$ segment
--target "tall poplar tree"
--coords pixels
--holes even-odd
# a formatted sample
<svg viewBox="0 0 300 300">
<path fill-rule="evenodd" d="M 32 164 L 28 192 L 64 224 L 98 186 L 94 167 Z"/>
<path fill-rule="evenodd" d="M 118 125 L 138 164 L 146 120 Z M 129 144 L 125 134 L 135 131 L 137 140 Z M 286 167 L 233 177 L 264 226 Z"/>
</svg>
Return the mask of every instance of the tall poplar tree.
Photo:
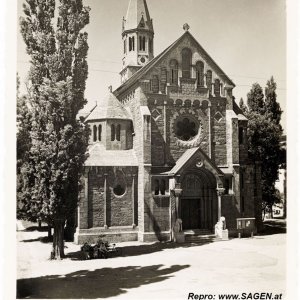
<svg viewBox="0 0 300 300">
<path fill-rule="evenodd" d="M 265 100 L 266 114 L 267 112 L 269 118 L 278 125 L 280 125 L 281 118 L 282 112 L 280 105 L 277 101 L 277 97 L 276 90 L 277 86 L 275 81 L 274 80 L 273 75 L 267 82 L 265 90 Z"/>
<path fill-rule="evenodd" d="M 280 124 L 281 114 L 280 104 L 276 100 L 276 84 L 272 76 L 270 81 L 267 82 L 267 86 L 265 90 L 265 98 L 261 87 L 256 82 L 252 87 L 248 95 L 248 108 L 250 109 L 243 112 L 248 119 L 248 129 L 247 133 L 248 137 L 249 153 L 250 158 L 262 162 L 262 167 L 261 182 L 262 186 L 263 210 L 267 208 L 271 210 L 274 202 L 279 201 L 277 192 L 275 187 L 275 183 L 278 178 L 279 167 L 284 161 L 285 154 L 280 147 L 280 138 L 282 135 L 282 128 Z"/>
<path fill-rule="evenodd" d="M 265 112 L 265 107 L 263 90 L 262 88 L 258 83 L 254 83 L 250 91 L 247 95 L 247 102 L 249 110 L 255 112 L 262 114 L 266 113 Z"/>
<path fill-rule="evenodd" d="M 83 6 L 82 0 L 28 0 L 22 5 L 25 16 L 20 19 L 21 32 L 26 45 L 26 49 L 31 59 L 31 66 L 29 74 L 29 91 L 27 96 L 30 102 L 31 116 L 31 127 L 30 132 L 31 146 L 26 159 L 21 168 L 22 190 L 19 197 L 27 214 L 41 219 L 54 227 L 52 258 L 62 258 L 64 254 L 63 232 L 66 220 L 75 213 L 77 205 L 79 188 L 79 179 L 83 170 L 88 142 L 88 129 L 76 116 L 86 103 L 84 93 L 88 74 L 87 55 L 88 49 L 87 34 L 82 32 L 83 28 L 89 23 L 89 8 Z"/>
</svg>

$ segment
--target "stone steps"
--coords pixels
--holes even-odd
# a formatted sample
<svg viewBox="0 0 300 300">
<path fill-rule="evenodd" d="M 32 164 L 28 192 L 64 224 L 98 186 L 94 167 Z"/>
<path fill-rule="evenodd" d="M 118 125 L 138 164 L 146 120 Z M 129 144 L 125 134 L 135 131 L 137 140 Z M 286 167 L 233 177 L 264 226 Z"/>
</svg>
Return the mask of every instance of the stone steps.
<svg viewBox="0 0 300 300">
<path fill-rule="evenodd" d="M 199 243 L 215 241 L 216 238 L 215 235 L 199 235 L 195 236 L 185 236 L 185 242 L 195 243 Z"/>
<path fill-rule="evenodd" d="M 209 229 L 195 229 L 193 230 L 184 230 L 185 238 L 185 242 L 190 243 L 204 243 L 213 242 L 219 240 Z"/>
</svg>

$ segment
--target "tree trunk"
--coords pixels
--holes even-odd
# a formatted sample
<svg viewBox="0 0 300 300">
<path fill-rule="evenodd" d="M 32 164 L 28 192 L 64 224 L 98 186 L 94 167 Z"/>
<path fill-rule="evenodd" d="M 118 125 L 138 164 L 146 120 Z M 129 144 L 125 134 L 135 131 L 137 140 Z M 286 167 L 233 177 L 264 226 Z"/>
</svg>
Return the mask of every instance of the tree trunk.
<svg viewBox="0 0 300 300">
<path fill-rule="evenodd" d="M 266 208 L 263 208 L 263 214 L 262 221 L 264 221 L 265 220 Z"/>
<path fill-rule="evenodd" d="M 53 223 L 54 232 L 53 237 L 53 248 L 51 254 L 51 259 L 60 259 L 64 258 L 64 221 L 62 220 L 55 220 Z"/>
<path fill-rule="evenodd" d="M 271 219 L 273 219 L 273 209 L 272 204 L 270 208 L 271 214 Z"/>
<path fill-rule="evenodd" d="M 38 229 L 40 230 L 41 229 L 42 223 L 40 219 L 38 221 Z"/>
<path fill-rule="evenodd" d="M 52 237 L 51 228 L 52 228 L 50 224 L 48 224 L 48 238 L 51 238 Z"/>
</svg>

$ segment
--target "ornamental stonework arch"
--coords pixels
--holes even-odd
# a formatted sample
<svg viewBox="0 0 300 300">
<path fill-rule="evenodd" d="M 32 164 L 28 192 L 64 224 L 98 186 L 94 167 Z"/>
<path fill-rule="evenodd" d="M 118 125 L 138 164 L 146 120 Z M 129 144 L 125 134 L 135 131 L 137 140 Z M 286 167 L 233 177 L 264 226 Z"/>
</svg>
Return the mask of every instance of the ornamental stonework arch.
<svg viewBox="0 0 300 300">
<path fill-rule="evenodd" d="M 203 122 L 204 124 L 203 118 L 200 114 L 200 112 L 195 110 L 191 108 L 183 108 L 174 113 L 170 121 L 171 137 L 171 138 L 175 139 L 177 145 L 184 148 L 189 148 L 199 146 L 203 140 L 204 135 L 203 134 Z M 188 141 L 184 141 L 178 138 L 176 132 L 176 123 L 184 118 L 188 118 L 197 122 L 197 133 L 192 139 Z"/>
<path fill-rule="evenodd" d="M 190 98 L 183 99 L 177 98 L 170 98 L 169 104 L 171 104 L 177 107 L 194 107 L 199 108 L 199 107 L 203 108 L 207 108 L 211 106 L 211 104 L 210 100 L 206 99 L 202 99 L 199 97 L 195 98 L 188 99 Z"/>
</svg>

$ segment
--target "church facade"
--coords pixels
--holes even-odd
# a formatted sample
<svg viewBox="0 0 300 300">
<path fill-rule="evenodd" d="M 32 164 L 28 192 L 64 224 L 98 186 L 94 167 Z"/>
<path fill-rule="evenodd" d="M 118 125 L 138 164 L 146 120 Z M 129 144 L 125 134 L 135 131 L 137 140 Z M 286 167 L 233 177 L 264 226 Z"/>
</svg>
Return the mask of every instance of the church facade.
<svg viewBox="0 0 300 300">
<path fill-rule="evenodd" d="M 249 161 L 247 149 L 247 120 L 236 104 L 232 92 L 235 86 L 231 80 L 202 47 L 190 32 L 188 24 L 184 24 L 184 33 L 158 56 L 154 56 L 154 32 L 152 20 L 145 0 L 130 0 L 126 18 L 124 18 L 122 31 L 123 65 L 121 72 L 121 85 L 115 90 L 111 90 L 86 117 L 85 121 L 91 129 L 89 152 L 82 181 L 84 186 L 80 195 L 75 239 L 79 243 L 95 241 L 99 235 L 105 235 L 107 239 L 115 241 L 142 241 L 173 240 L 172 233 L 176 220 L 181 219 L 183 230 L 200 230 L 213 232 L 215 225 L 223 215 L 230 235 L 236 235 L 236 218 L 256 217 L 258 226 L 261 213 L 260 164 Z"/>
</svg>

